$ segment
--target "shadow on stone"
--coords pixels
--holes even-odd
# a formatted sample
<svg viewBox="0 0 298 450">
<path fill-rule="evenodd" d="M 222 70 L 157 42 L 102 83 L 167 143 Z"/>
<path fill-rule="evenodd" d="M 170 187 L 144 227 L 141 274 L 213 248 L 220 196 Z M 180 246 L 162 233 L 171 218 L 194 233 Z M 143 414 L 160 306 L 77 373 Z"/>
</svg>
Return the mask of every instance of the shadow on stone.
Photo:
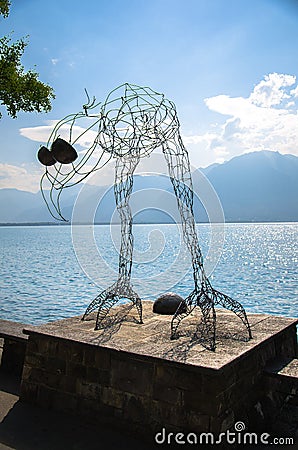
<svg viewBox="0 0 298 450">
<path fill-rule="evenodd" d="M 138 324 L 137 318 L 129 314 L 134 307 L 133 303 L 128 303 L 119 306 L 117 310 L 110 313 L 105 318 L 101 323 L 101 327 L 99 331 L 103 331 L 104 332 L 90 341 L 99 344 L 103 344 L 111 340 L 113 336 L 117 334 L 120 329 L 122 324 L 132 322 L 130 323 Z"/>
<path fill-rule="evenodd" d="M 163 353 L 163 357 L 172 359 L 180 362 L 185 363 L 191 350 L 197 346 L 197 353 L 202 352 L 209 351 L 201 347 L 201 343 L 206 343 L 206 339 L 204 334 L 202 321 L 200 319 L 195 325 L 188 320 L 189 326 L 187 323 L 187 318 L 185 322 L 185 327 L 180 329 L 177 334 L 178 339 L 172 342 L 176 343 L 169 349 L 168 349 Z M 249 342 L 249 339 L 246 334 L 245 330 L 239 329 L 233 331 L 233 323 L 230 327 L 232 328 L 231 332 L 226 332 L 226 320 L 220 320 L 217 322 L 216 345 L 223 344 L 223 346 L 227 340 L 227 345 L 237 344 L 237 342 Z M 196 317 L 201 316 L 201 314 L 198 310 L 193 313 Z"/>
<path fill-rule="evenodd" d="M 0 425 L 0 443 L 12 448 L 26 450 L 68 450 L 129 449 L 131 450 L 143 448 L 148 450 L 153 447 L 143 442 L 123 434 L 110 428 L 105 425 L 99 424 L 95 427 L 88 426 L 83 420 L 73 416 L 57 412 L 49 411 L 33 406 L 18 401 L 6 416 Z"/>
<path fill-rule="evenodd" d="M 15 395 L 19 395 L 20 386 L 21 378 L 18 376 L 14 374 L 8 374 L 4 371 L 0 369 L 0 391 L 10 394 Z"/>
</svg>

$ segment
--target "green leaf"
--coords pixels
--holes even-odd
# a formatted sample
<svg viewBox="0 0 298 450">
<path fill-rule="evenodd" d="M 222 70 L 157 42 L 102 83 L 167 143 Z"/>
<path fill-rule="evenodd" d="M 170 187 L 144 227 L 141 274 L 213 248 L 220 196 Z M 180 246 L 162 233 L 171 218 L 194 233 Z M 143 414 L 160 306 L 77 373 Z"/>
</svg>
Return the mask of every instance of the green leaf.
<svg viewBox="0 0 298 450">
<path fill-rule="evenodd" d="M 4 106 L 8 114 L 13 118 L 17 117 L 18 112 L 22 111 L 27 112 L 49 112 L 51 109 L 51 100 L 55 98 L 53 88 L 38 79 L 39 75 L 32 69 L 26 72 L 21 62 L 21 58 L 28 43 L 28 36 L 12 43 L 11 36 L 3 36 L 0 40 L 0 105 Z M 0 0 L 0 12 L 4 17 L 8 17 L 10 2 L 7 0 Z M 0 111 L 0 118 L 3 116 Z"/>
</svg>

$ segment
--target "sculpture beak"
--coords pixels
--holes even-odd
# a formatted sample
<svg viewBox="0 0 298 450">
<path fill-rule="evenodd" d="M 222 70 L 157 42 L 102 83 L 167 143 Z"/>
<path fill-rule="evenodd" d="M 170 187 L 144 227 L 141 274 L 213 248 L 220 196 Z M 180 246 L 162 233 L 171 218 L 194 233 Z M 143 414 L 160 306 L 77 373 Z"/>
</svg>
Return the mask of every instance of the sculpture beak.
<svg viewBox="0 0 298 450">
<path fill-rule="evenodd" d="M 57 138 L 53 143 L 50 151 L 47 147 L 43 146 L 39 149 L 37 156 L 39 161 L 45 166 L 49 166 L 53 165 L 57 162 L 64 164 L 69 164 L 73 162 L 77 159 L 78 155 L 74 147 L 63 139 Z"/>
<path fill-rule="evenodd" d="M 60 138 L 57 138 L 53 143 L 51 147 L 51 152 L 55 160 L 63 164 L 69 164 L 73 162 L 77 159 L 78 155 L 76 151 L 72 145 L 64 140 Z"/>
<path fill-rule="evenodd" d="M 48 148 L 44 146 L 42 146 L 39 150 L 37 156 L 39 162 L 45 166 L 50 166 L 55 164 L 56 162 L 56 160 L 54 159 L 52 154 Z"/>
</svg>

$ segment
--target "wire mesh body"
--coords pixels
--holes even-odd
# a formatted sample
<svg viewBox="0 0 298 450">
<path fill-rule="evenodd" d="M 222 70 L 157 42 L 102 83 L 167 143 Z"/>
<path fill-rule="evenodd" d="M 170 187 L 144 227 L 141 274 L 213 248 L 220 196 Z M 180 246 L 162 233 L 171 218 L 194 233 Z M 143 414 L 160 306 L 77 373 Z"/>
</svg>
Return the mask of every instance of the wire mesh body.
<svg viewBox="0 0 298 450">
<path fill-rule="evenodd" d="M 219 305 L 234 312 L 242 321 L 251 339 L 251 331 L 245 311 L 240 303 L 213 289 L 204 271 L 203 259 L 196 232 L 193 210 L 193 190 L 188 153 L 182 141 L 179 129 L 179 122 L 174 104 L 149 88 L 132 85 L 126 83 L 110 93 L 104 103 L 100 105 L 98 114 L 93 112 L 99 104 L 95 105 L 95 99 L 89 105 L 84 105 L 83 112 L 67 117 L 57 124 L 49 140 L 48 144 L 59 136 L 59 130 L 68 127 L 68 140 L 72 145 L 86 139 L 86 134 L 93 132 L 94 139 L 88 149 L 82 155 L 78 162 L 71 164 L 66 171 L 62 164 L 47 169 L 42 180 L 49 180 L 51 188 L 48 201 L 57 217 L 63 218 L 60 207 L 60 195 L 64 188 L 77 184 L 100 167 L 112 157 L 116 159 L 114 190 L 117 208 L 121 221 L 121 242 L 119 258 L 118 280 L 109 288 L 100 293 L 89 305 L 84 315 L 83 320 L 94 310 L 98 310 L 95 329 L 99 329 L 110 308 L 123 298 L 132 301 L 137 310 L 140 324 L 142 322 L 142 305 L 140 297 L 131 287 L 131 276 L 133 249 L 132 216 L 129 204 L 133 186 L 133 174 L 141 158 L 150 154 L 154 149 L 161 148 L 167 163 L 169 174 L 177 200 L 182 225 L 184 242 L 190 253 L 193 271 L 194 288 L 185 300 L 186 307 L 181 303 L 172 319 L 171 326 L 171 339 L 177 338 L 179 334 L 178 329 L 181 321 L 191 313 L 197 305 L 201 310 L 202 316 L 200 325 L 201 331 L 201 343 L 207 348 L 215 350 L 216 326 L 215 306 Z M 77 120 L 87 117 L 91 124 L 80 134 L 78 134 Z"/>
</svg>

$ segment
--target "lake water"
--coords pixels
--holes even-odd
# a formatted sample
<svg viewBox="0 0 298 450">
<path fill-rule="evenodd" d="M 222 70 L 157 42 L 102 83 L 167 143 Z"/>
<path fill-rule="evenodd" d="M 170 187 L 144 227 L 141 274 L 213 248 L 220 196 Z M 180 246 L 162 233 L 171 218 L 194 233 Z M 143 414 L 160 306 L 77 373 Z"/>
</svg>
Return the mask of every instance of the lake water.
<svg viewBox="0 0 298 450">
<path fill-rule="evenodd" d="M 0 300 L 0 318 L 35 324 L 81 314 L 96 295 L 117 279 L 119 235 L 119 226 L 99 225 L 87 226 L 21 226 L 0 228 L 1 257 Z M 247 311 L 297 317 L 298 305 L 298 252 L 297 247 L 298 223 L 261 224 L 225 224 L 224 228 L 220 225 L 199 224 L 197 228 L 200 245 L 206 261 L 206 270 L 213 286 L 217 289 L 240 301 Z M 163 292 L 174 291 L 185 297 L 193 290 L 191 262 L 177 225 L 134 225 L 135 247 L 133 271 L 133 285 L 141 298 L 154 300 Z"/>
</svg>

